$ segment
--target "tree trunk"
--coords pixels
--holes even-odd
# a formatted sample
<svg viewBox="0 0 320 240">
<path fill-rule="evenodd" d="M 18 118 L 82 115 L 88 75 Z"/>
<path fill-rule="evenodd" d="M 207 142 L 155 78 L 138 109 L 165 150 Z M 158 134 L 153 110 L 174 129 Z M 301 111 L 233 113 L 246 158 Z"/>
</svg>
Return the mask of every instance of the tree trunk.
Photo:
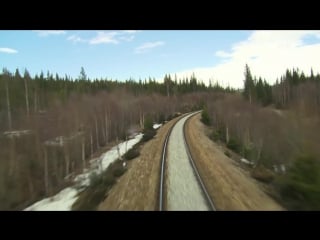
<svg viewBox="0 0 320 240">
<path fill-rule="evenodd" d="M 107 145 L 109 141 L 108 130 L 108 116 L 106 112 L 105 117 L 105 131 L 106 141 L 106 145 Z"/>
<path fill-rule="evenodd" d="M 37 113 L 38 109 L 38 103 L 37 100 L 38 102 L 37 96 L 37 92 L 35 89 L 34 98 L 34 112 Z"/>
<path fill-rule="evenodd" d="M 12 123 L 11 112 L 10 101 L 9 92 L 8 81 L 6 84 L 6 95 L 7 103 L 8 119 L 8 124 L 9 130 L 12 130 Z"/>
<path fill-rule="evenodd" d="M 260 159 L 263 146 L 263 139 L 260 139 L 260 141 L 258 147 L 258 151 L 256 163 L 254 166 L 255 169 L 258 165 L 259 167 L 260 161 Z"/>
<path fill-rule="evenodd" d="M 86 138 L 82 137 L 81 148 L 82 146 L 82 159 L 83 171 L 84 171 L 86 167 L 85 156 L 85 139 Z"/>
<path fill-rule="evenodd" d="M 105 143 L 103 144 L 106 145 L 106 132 L 105 125 L 102 120 L 101 128 L 103 139 L 103 143 L 101 144 Z"/>
<path fill-rule="evenodd" d="M 142 119 L 142 115 L 140 110 L 139 115 L 139 120 L 140 128 L 143 129 Z"/>
<path fill-rule="evenodd" d="M 92 131 L 90 131 L 90 143 L 91 157 L 93 154 L 93 138 Z"/>
<path fill-rule="evenodd" d="M 64 148 L 65 162 L 65 177 L 69 175 L 70 163 L 70 157 L 69 152 L 68 145 L 64 144 Z"/>
<path fill-rule="evenodd" d="M 24 77 L 25 91 L 26 104 L 27 116 L 29 119 L 29 112 L 30 114 L 29 109 L 29 103 L 28 88 L 27 81 L 26 77 Z"/>
<path fill-rule="evenodd" d="M 229 129 L 227 124 L 226 126 L 226 142 L 228 145 L 229 141 Z"/>
<path fill-rule="evenodd" d="M 119 143 L 118 136 L 116 137 L 117 151 L 118 155 L 118 159 L 122 160 L 122 158 L 120 152 Z"/>
<path fill-rule="evenodd" d="M 16 166 L 16 158 L 15 143 L 15 139 L 13 135 L 11 138 L 10 136 L 10 161 L 9 176 L 13 176 Z"/>
<path fill-rule="evenodd" d="M 96 137 L 97 145 L 97 149 L 101 148 L 100 147 L 99 141 L 99 137 L 98 124 L 96 116 L 95 117 L 94 119 L 95 123 Z"/>
<path fill-rule="evenodd" d="M 49 186 L 48 171 L 48 158 L 47 149 L 44 145 L 44 178 L 45 188 L 46 196 L 50 195 L 49 194 Z"/>
<path fill-rule="evenodd" d="M 28 172 L 27 180 L 28 184 L 29 194 L 31 199 L 33 199 L 34 192 L 34 188 L 31 176 L 30 177 L 30 172 Z"/>
</svg>

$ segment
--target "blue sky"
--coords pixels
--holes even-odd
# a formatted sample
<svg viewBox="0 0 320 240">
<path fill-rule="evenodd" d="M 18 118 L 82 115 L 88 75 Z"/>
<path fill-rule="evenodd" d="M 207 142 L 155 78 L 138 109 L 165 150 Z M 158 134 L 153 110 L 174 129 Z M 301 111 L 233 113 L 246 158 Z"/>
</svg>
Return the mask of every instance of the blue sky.
<svg viewBox="0 0 320 240">
<path fill-rule="evenodd" d="M 135 79 L 153 77 L 160 81 L 166 73 L 176 74 L 180 77 L 189 76 L 194 72 L 198 78 L 208 83 L 209 79 L 219 82 L 224 85 L 230 85 L 236 87 L 241 87 L 243 83 L 243 73 L 245 64 L 248 63 L 254 75 L 265 77 L 270 83 L 274 82 L 276 77 L 285 72 L 286 68 L 298 67 L 308 73 L 312 67 L 315 73 L 319 72 L 320 62 L 320 31 L 233 31 L 229 30 L 223 31 L 212 30 L 202 31 L 178 31 L 174 30 L 166 31 L 161 30 L 129 31 L 118 30 L 88 31 L 17 31 L 0 31 L 0 68 L 6 67 L 13 73 L 17 67 L 22 73 L 25 67 L 33 75 L 43 70 L 46 75 L 47 69 L 54 74 L 69 75 L 76 78 L 79 74 L 82 65 L 90 78 L 109 78 L 121 80 L 129 79 L 131 77 Z"/>
</svg>

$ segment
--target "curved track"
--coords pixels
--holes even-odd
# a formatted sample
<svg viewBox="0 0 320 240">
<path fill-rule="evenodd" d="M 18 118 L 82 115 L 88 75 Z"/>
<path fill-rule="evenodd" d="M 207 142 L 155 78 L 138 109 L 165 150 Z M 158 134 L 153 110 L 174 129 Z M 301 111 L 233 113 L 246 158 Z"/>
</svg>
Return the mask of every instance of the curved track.
<svg viewBox="0 0 320 240">
<path fill-rule="evenodd" d="M 159 190 L 159 211 L 168 210 L 216 210 L 212 200 L 209 195 L 198 171 L 195 163 L 190 152 L 188 144 L 186 140 L 185 133 L 186 124 L 190 117 L 200 112 L 187 114 L 175 123 L 168 132 L 163 146 L 161 164 L 161 168 Z M 182 136 L 183 140 L 182 142 L 175 136 L 171 136 L 173 131 L 175 135 L 180 131 L 182 122 L 183 122 L 182 131 Z M 177 173 L 172 170 L 174 165 L 178 166 L 179 169 Z M 177 186 L 177 182 L 183 182 L 184 186 Z M 180 152 L 173 147 L 178 145 L 180 148 Z M 172 145 L 169 151 L 169 145 L 172 144 Z M 170 175 L 172 180 L 170 184 Z M 189 186 L 193 185 L 193 189 Z M 167 158 L 169 154 L 171 157 Z M 171 160 L 170 164 L 167 163 Z M 171 187 L 167 186 L 171 185 Z M 187 184 L 186 182 L 187 177 Z"/>
</svg>

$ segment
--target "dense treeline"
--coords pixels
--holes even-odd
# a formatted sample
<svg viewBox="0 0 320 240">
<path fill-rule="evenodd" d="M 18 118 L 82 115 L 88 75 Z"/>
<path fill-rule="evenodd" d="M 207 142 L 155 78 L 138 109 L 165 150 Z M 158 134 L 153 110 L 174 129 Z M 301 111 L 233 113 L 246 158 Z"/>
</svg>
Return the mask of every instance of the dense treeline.
<svg viewBox="0 0 320 240">
<path fill-rule="evenodd" d="M 266 106 L 273 104 L 279 109 L 290 109 L 301 110 L 305 113 L 309 112 L 310 114 L 319 113 L 320 97 L 320 74 L 314 75 L 312 68 L 308 77 L 303 71 L 296 69 L 291 70 L 287 69 L 285 74 L 278 79 L 274 85 L 268 84 L 266 80 L 262 80 L 262 78 L 253 77 L 248 64 L 245 67 L 245 75 L 243 97 L 251 103 L 255 102 Z"/>
<path fill-rule="evenodd" d="M 279 190 L 280 199 L 288 209 L 320 209 L 319 181 L 320 173 L 320 150 L 319 146 L 320 140 L 320 93 L 320 75 L 314 76 L 312 70 L 309 76 L 298 70 L 288 71 L 272 86 L 260 78 L 252 77 L 249 67 L 246 64 L 244 87 L 242 94 L 223 94 L 217 99 L 208 102 L 202 117 L 204 123 L 213 125 L 214 130 L 211 136 L 214 140 L 223 142 L 229 148 L 253 164 L 252 174 L 259 179 L 268 182 L 272 181 L 275 189 Z M 282 174 L 281 177 L 273 177 L 269 170 Z M 316 179 L 310 182 L 309 178 Z"/>
<path fill-rule="evenodd" d="M 171 75 L 166 75 L 162 84 L 152 79 L 137 82 L 133 80 L 123 81 L 88 79 L 82 67 L 79 77 L 74 80 L 67 76 L 63 77 L 54 76 L 48 72 L 46 76 L 42 73 L 32 78 L 26 69 L 22 76 L 17 69 L 14 74 L 4 69 L 0 77 L 0 209 L 22 209 L 33 202 L 45 196 L 52 195 L 68 184 L 73 174 L 88 167 L 88 161 L 98 150 L 107 145 L 127 138 L 133 133 L 142 130 L 145 118 L 157 122 L 169 119 L 177 112 L 186 112 L 195 109 L 200 109 L 209 93 L 225 91 L 217 84 L 207 87 L 193 76 L 188 79 L 171 79 Z M 230 93 L 235 90 L 227 89 Z"/>
</svg>

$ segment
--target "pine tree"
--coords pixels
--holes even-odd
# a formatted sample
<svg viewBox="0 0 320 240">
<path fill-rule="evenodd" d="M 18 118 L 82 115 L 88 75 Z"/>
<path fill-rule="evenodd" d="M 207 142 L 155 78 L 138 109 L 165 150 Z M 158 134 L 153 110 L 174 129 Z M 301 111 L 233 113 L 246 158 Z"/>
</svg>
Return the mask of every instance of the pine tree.
<svg viewBox="0 0 320 240">
<path fill-rule="evenodd" d="M 87 76 L 83 67 L 81 67 L 80 73 L 79 80 L 85 80 L 83 81 L 87 80 Z"/>
<path fill-rule="evenodd" d="M 253 98 L 255 87 L 254 83 L 249 66 L 246 63 L 245 69 L 245 73 L 244 88 L 243 95 L 251 104 Z"/>
</svg>

